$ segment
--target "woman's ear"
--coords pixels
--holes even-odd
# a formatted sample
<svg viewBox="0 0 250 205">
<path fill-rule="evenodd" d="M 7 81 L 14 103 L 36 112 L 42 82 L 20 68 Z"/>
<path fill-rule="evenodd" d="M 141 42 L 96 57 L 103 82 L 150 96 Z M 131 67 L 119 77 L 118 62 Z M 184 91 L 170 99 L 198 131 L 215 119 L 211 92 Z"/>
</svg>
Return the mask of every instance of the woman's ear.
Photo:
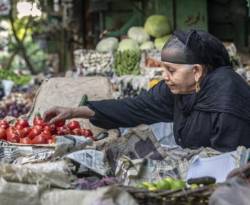
<svg viewBox="0 0 250 205">
<path fill-rule="evenodd" d="M 203 69 L 202 65 L 198 64 L 194 64 L 193 67 L 193 72 L 195 80 L 195 82 L 200 82 L 203 75 Z"/>
</svg>

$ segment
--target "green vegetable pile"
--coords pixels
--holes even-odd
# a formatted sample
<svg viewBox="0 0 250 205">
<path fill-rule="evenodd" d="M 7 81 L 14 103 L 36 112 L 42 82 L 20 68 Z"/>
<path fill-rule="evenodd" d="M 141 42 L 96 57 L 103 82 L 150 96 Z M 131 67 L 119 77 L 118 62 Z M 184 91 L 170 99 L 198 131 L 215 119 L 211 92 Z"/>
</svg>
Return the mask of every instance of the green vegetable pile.
<svg viewBox="0 0 250 205">
<path fill-rule="evenodd" d="M 186 188 L 184 180 L 174 179 L 170 177 L 167 177 L 165 178 L 153 183 L 145 182 L 140 183 L 142 184 L 138 184 L 138 188 L 142 188 L 147 189 L 150 191 L 165 190 L 176 190 Z"/>
<path fill-rule="evenodd" d="M 130 74 L 134 75 L 138 75 L 140 73 L 140 69 L 139 65 L 141 56 L 140 52 L 132 50 L 126 50 L 122 51 L 118 51 L 115 56 L 115 71 L 118 76 L 126 75 L 130 75 Z"/>
<path fill-rule="evenodd" d="M 18 75 L 13 72 L 8 70 L 0 69 L 0 80 L 9 80 L 13 81 L 16 85 L 24 85 L 28 84 L 31 80 L 31 76 L 27 75 Z"/>
</svg>

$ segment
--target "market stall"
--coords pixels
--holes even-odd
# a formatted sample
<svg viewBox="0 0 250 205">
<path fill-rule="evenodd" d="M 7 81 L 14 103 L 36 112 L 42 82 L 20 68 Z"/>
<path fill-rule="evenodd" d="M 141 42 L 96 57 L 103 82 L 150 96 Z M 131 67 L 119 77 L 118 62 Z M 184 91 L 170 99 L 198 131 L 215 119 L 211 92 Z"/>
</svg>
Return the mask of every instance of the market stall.
<svg viewBox="0 0 250 205">
<path fill-rule="evenodd" d="M 240 168 L 248 163 L 250 155 L 250 150 L 240 145 L 235 151 L 224 153 L 214 149 L 202 147 L 198 149 L 181 148 L 173 141 L 172 124 L 159 123 L 153 126 L 139 126 L 135 128 L 124 128 L 112 130 L 101 129 L 95 126 L 88 121 L 78 118 L 49 124 L 45 122 L 42 116 L 48 109 L 55 106 L 72 107 L 76 108 L 87 104 L 89 100 L 120 99 L 137 96 L 158 84 L 162 77 L 161 49 L 171 36 L 173 30 L 169 18 L 163 15 L 152 15 L 146 19 L 143 26 L 131 26 L 125 36 L 105 37 L 99 41 L 94 49 L 76 49 L 73 54 L 75 67 L 53 79 L 53 75 L 30 75 L 12 72 L 4 69 L 0 69 L 0 77 L 1 83 L 0 94 L 0 201 L 11 205 L 19 204 L 49 205 L 60 203 L 61 205 L 76 204 L 128 204 L 132 205 L 143 204 L 198 204 L 220 204 L 220 198 L 229 183 L 231 191 L 239 187 L 249 192 L 249 177 L 247 169 L 243 171 L 244 177 L 239 174 L 230 179 L 226 178 L 236 168 Z M 248 67 L 241 62 L 234 44 L 225 43 L 235 70 L 246 80 L 250 83 L 250 72 Z M 158 138 L 163 138 L 170 143 L 163 143 Z"/>
</svg>

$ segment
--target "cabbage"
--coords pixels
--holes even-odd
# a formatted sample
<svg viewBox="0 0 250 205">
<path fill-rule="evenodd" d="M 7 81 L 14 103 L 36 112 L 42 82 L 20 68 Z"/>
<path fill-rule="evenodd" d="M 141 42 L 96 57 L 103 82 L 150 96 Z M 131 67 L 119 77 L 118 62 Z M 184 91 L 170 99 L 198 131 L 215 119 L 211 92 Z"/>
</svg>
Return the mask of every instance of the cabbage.
<svg viewBox="0 0 250 205">
<path fill-rule="evenodd" d="M 147 50 L 154 49 L 154 43 L 151 41 L 147 41 L 143 43 L 140 47 L 141 50 Z"/>
<path fill-rule="evenodd" d="M 118 46 L 118 39 L 117 39 L 113 37 L 110 37 L 103 39 L 97 44 L 96 49 L 99 52 L 105 53 L 106 52 L 112 52 L 116 50 L 117 50 Z"/>
<path fill-rule="evenodd" d="M 148 17 L 145 23 L 144 28 L 147 33 L 152 36 L 158 38 L 171 33 L 171 28 L 170 23 L 167 17 L 162 15 L 153 15 L 149 17 Z"/>
<path fill-rule="evenodd" d="M 146 33 L 143 27 L 131 27 L 128 31 L 128 37 L 136 41 L 140 44 L 144 42 L 149 40 L 150 36 Z"/>
<path fill-rule="evenodd" d="M 160 38 L 156 38 L 154 44 L 157 49 L 161 50 L 167 41 L 171 36 L 172 35 L 168 35 L 164 36 Z"/>
<path fill-rule="evenodd" d="M 119 42 L 118 51 L 122 51 L 120 52 L 128 50 L 139 52 L 139 46 L 137 42 L 135 40 L 131 39 L 123 39 L 120 43 Z"/>
</svg>

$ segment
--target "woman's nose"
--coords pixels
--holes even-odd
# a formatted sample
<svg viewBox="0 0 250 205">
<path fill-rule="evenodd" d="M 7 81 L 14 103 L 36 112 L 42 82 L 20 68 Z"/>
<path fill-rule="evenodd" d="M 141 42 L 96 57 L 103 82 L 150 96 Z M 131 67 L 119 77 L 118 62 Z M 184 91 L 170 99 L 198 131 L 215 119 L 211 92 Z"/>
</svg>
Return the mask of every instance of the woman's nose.
<svg viewBox="0 0 250 205">
<path fill-rule="evenodd" d="M 170 78 L 169 79 L 169 74 L 166 72 L 164 72 L 163 75 L 164 80 L 168 81 Z"/>
</svg>

